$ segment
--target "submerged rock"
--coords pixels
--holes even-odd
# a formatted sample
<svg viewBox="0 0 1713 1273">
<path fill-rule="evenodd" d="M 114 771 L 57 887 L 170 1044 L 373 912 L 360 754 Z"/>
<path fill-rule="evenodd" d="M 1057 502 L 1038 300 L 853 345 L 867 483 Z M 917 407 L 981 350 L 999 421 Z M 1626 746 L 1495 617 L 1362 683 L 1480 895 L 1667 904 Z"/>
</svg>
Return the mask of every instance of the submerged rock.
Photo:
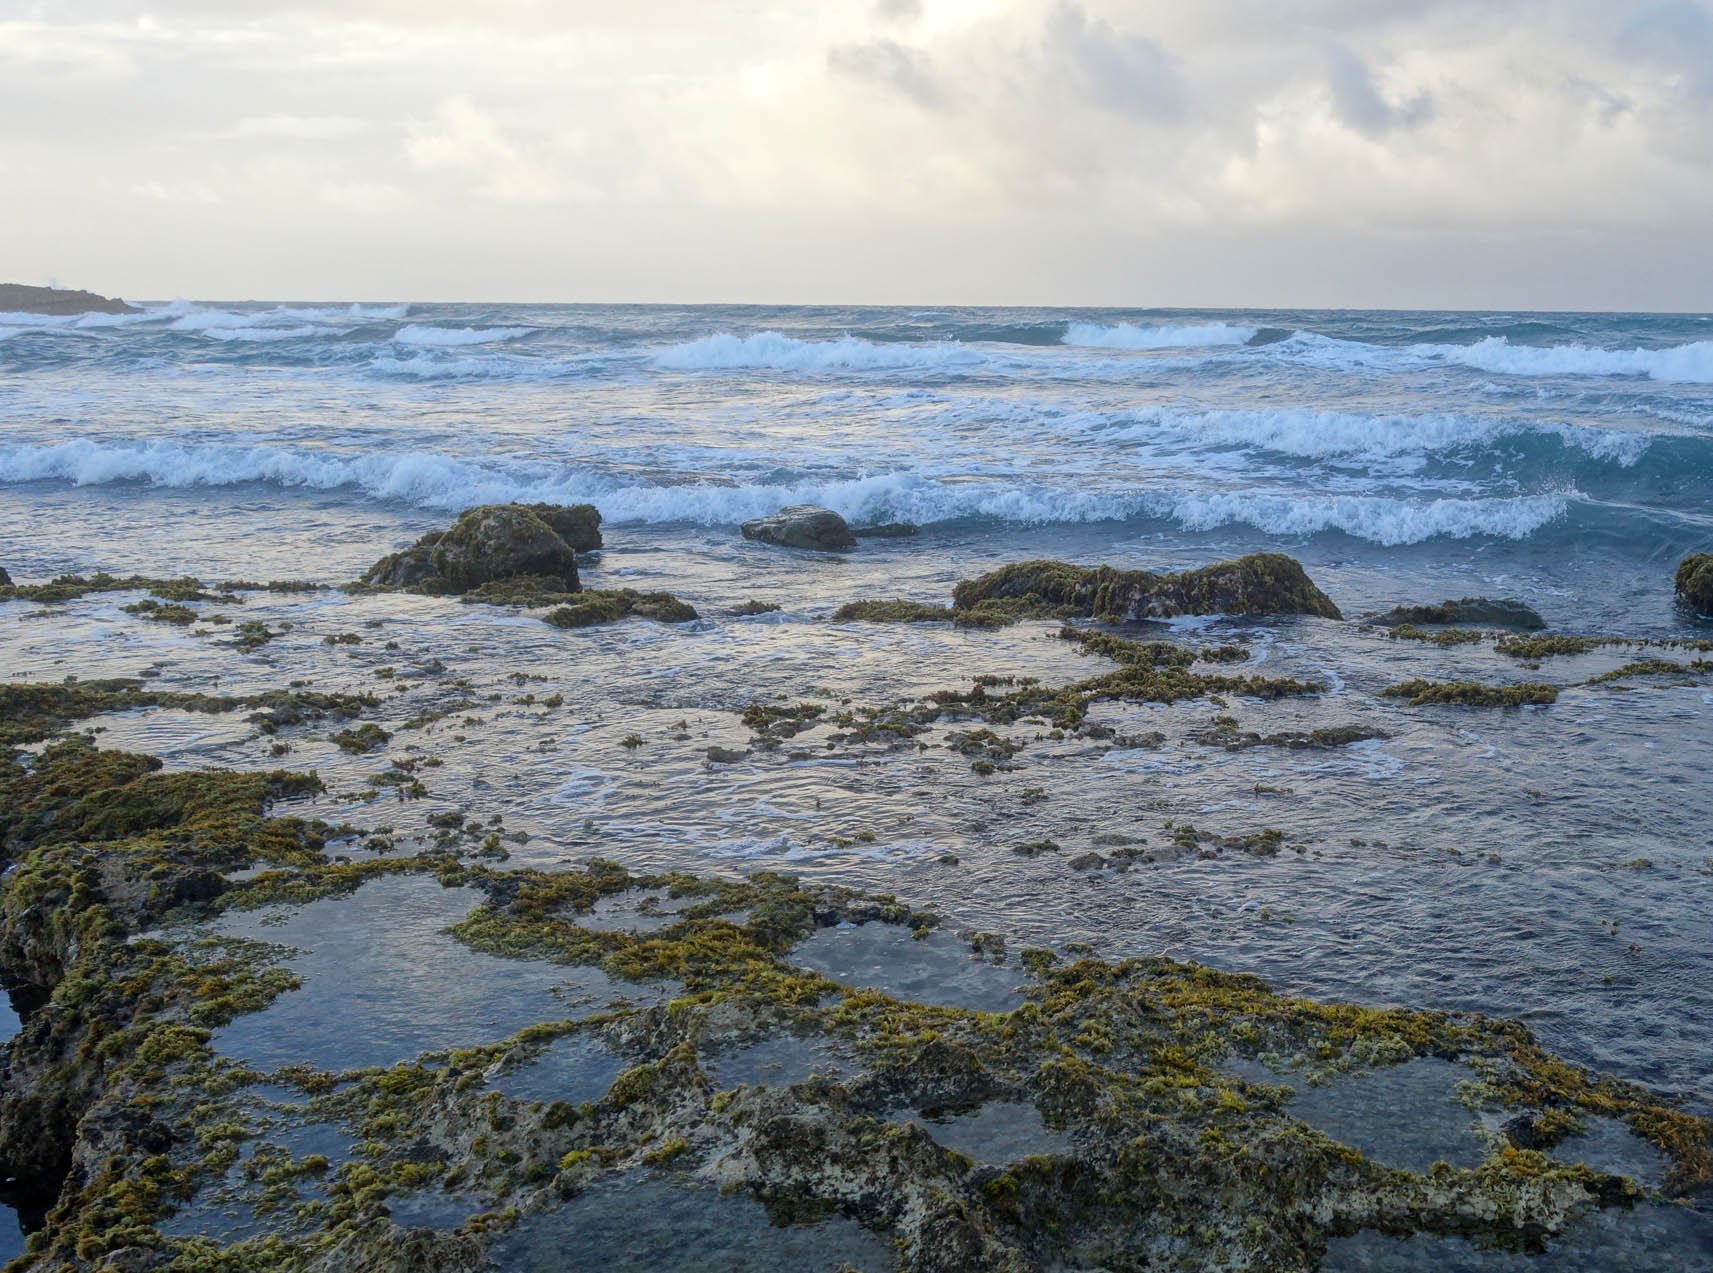
<svg viewBox="0 0 1713 1273">
<path fill-rule="evenodd" d="M 1377 626 L 1394 627 L 1409 625 L 1480 625 L 1537 630 L 1547 627 L 1544 619 L 1531 607 L 1517 600 L 1468 597 L 1431 605 L 1399 606 L 1369 620 Z"/>
<path fill-rule="evenodd" d="M 479 506 L 464 511 L 449 531 L 428 533 L 408 548 L 380 559 L 363 577 L 361 584 L 373 588 L 402 589 L 434 594 L 463 594 L 500 581 L 528 577 L 541 586 L 556 586 L 558 591 L 574 593 L 580 590 L 574 545 L 561 530 L 568 532 L 577 543 L 600 545 L 599 514 L 591 505 L 570 506 L 501 504 Z"/>
<path fill-rule="evenodd" d="M 1040 560 L 1013 564 L 957 585 L 953 594 L 953 610 L 1004 613 L 1012 617 L 1065 617 L 1080 615 L 1121 623 L 1191 614 L 1261 615 L 1266 614 L 1304 614 L 1336 619 L 1343 618 L 1336 605 L 1312 582 L 1296 559 L 1277 553 L 1257 553 L 1190 571 L 1163 574 L 1147 571 L 1125 571 L 1106 566 L 1087 568 L 1061 562 Z"/>
<path fill-rule="evenodd" d="M 856 528 L 851 531 L 857 538 L 907 538 L 916 536 L 920 529 L 915 523 L 899 522 Z"/>
<path fill-rule="evenodd" d="M 1713 615 L 1713 552 L 1689 554 L 1680 562 L 1675 575 L 1675 594 L 1700 615 Z"/>
<path fill-rule="evenodd" d="M 744 538 L 774 545 L 825 552 L 843 552 L 856 547 L 856 539 L 844 518 L 832 510 L 810 505 L 794 505 L 768 516 L 742 523 L 740 530 Z"/>
</svg>

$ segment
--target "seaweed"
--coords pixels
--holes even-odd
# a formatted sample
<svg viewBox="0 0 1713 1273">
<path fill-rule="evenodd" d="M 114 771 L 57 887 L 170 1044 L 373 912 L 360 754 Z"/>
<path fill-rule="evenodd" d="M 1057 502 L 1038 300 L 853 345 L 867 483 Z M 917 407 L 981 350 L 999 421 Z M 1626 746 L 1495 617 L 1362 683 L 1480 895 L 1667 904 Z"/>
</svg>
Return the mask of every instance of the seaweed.
<svg viewBox="0 0 1713 1273">
<path fill-rule="evenodd" d="M 1389 686 L 1381 691 L 1382 696 L 1404 698 L 1413 706 L 1445 704 L 1488 707 L 1496 706 L 1509 707 L 1550 704 L 1556 701 L 1559 693 L 1558 687 L 1537 683 L 1496 686 L 1467 681 L 1437 682 L 1415 679 Z"/>
</svg>

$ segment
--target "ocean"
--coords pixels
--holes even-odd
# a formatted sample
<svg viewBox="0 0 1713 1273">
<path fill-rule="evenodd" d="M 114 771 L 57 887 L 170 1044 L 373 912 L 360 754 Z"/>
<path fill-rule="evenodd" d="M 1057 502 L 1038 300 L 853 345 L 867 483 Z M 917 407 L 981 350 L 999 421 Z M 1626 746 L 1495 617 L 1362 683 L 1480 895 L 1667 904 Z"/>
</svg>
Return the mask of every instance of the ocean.
<svg viewBox="0 0 1713 1273">
<path fill-rule="evenodd" d="M 445 808 L 495 810 L 530 837 L 511 862 L 550 868 L 602 855 L 634 867 L 725 874 L 769 868 L 892 894 L 1019 943 L 1193 959 L 1318 997 L 1520 1017 L 1557 1053 L 1713 1109 L 1713 681 L 1705 673 L 1596 679 L 1642 656 L 1617 646 L 1525 667 L 1492 647 L 1399 641 L 1353 620 L 1391 606 L 1475 595 L 1523 600 L 1556 631 L 1669 641 L 1713 637 L 1671 594 L 1676 562 L 1713 544 L 1713 318 L 1705 315 L 257 303 L 175 302 L 77 319 L 0 315 L 0 567 L 29 582 L 71 571 L 341 583 L 471 504 L 592 501 L 603 512 L 606 547 L 584 566 L 586 586 L 672 590 L 702 618 L 560 632 L 526 612 L 406 595 L 252 594 L 233 617 L 290 624 L 290 636 L 238 657 L 215 635 L 131 621 L 107 593 L 51 608 L 0 602 L 0 680 L 142 675 L 162 689 L 371 688 L 406 663 L 439 660 L 486 702 L 468 737 L 437 736 L 429 799 L 376 806 L 363 784 L 379 762 L 306 736 L 290 761 L 328 781 L 315 815 L 420 835 Z M 1311 701 L 1102 705 L 1112 740 L 1021 733 L 1015 765 L 986 777 L 938 739 L 907 753 L 850 755 L 821 745 L 714 766 L 706 749 L 746 744 L 739 715 L 750 702 L 888 703 L 993 674 L 1066 682 L 1089 674 L 1089 660 L 1044 622 L 995 631 L 832 621 L 837 606 L 864 596 L 945 602 L 955 581 L 1025 558 L 1178 570 L 1262 549 L 1294 555 L 1351 621 L 1184 619 L 1157 626 L 1168 638 L 1238 640 L 1261 672 L 1322 682 Z M 100 718 L 103 744 L 153 752 L 174 768 L 270 766 L 266 740 L 235 719 L 160 710 Z M 858 526 L 911 521 L 920 531 L 829 558 L 743 541 L 736 524 L 796 502 L 827 505 Z M 1277 828 L 1285 852 L 1198 852 L 1128 870 L 1068 865 L 1115 834 L 1168 845 L 1186 825 L 1227 838 Z M 1521 708 L 1412 707 L 1379 691 L 1416 677 L 1556 684 L 1556 704 Z M 1338 749 L 1223 748 L 1200 736 L 1221 713 L 1262 732 L 1359 723 L 1376 736 Z M 424 678 L 377 717 L 394 731 L 438 691 Z M 566 703 L 550 714 L 517 699 L 524 682 Z"/>
</svg>

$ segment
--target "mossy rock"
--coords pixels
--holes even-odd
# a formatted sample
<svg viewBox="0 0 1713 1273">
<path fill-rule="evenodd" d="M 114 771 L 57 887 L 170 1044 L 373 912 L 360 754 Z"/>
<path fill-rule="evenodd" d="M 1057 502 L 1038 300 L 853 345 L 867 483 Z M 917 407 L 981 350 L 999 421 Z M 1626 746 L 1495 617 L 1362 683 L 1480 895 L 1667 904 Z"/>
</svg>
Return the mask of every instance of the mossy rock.
<svg viewBox="0 0 1713 1273">
<path fill-rule="evenodd" d="M 465 594 L 501 581 L 529 578 L 537 592 L 575 593 L 580 590 L 575 551 L 600 547 L 599 513 L 592 505 L 498 504 L 467 508 L 448 531 L 427 533 L 411 546 L 382 558 L 363 575 L 360 588 L 403 589 L 428 594 Z"/>
<path fill-rule="evenodd" d="M 600 528 L 602 517 L 595 505 L 586 503 L 566 506 L 541 503 L 534 503 L 524 506 L 554 530 L 567 545 L 577 552 L 592 552 L 604 546 Z"/>
<path fill-rule="evenodd" d="M 1179 573 L 1119 570 L 1109 566 L 1086 568 L 1063 562 L 1040 560 L 1013 564 L 957 585 L 953 592 L 954 611 L 1005 610 L 1017 617 L 1094 617 L 1118 623 L 1193 614 L 1266 615 L 1299 614 L 1341 619 L 1339 608 L 1313 583 L 1297 560 L 1278 553 L 1253 553 L 1237 559 Z"/>
<path fill-rule="evenodd" d="M 1466 681 L 1436 682 L 1417 679 L 1392 685 L 1381 691 L 1383 696 L 1407 699 L 1411 706 L 1447 704 L 1465 706 L 1491 706 L 1510 707 L 1551 704 L 1557 700 L 1559 691 L 1556 686 L 1540 683 L 1528 683 L 1498 686 Z"/>
<path fill-rule="evenodd" d="M 1704 616 L 1713 616 L 1713 551 L 1687 555 L 1680 563 L 1675 573 L 1675 593 L 1681 600 L 1698 614 Z"/>
<path fill-rule="evenodd" d="M 633 615 L 668 623 L 687 622 L 699 618 L 694 608 L 669 593 L 642 593 L 629 589 L 609 591 L 585 591 L 542 617 L 545 622 L 561 628 L 578 628 L 610 623 Z"/>
<path fill-rule="evenodd" d="M 525 507 L 517 505 L 490 505 L 467 510 L 430 551 L 430 560 L 454 593 L 464 593 L 493 581 L 522 575 L 543 576 L 563 580 L 565 591 L 574 592 L 580 588 L 574 551 L 547 522 Z"/>
<path fill-rule="evenodd" d="M 1508 599 L 1467 597 L 1429 605 L 1400 606 L 1373 618 L 1370 622 L 1383 627 L 1474 625 L 1538 631 L 1547 627 L 1544 619 L 1531 607 L 1519 601 Z"/>
</svg>

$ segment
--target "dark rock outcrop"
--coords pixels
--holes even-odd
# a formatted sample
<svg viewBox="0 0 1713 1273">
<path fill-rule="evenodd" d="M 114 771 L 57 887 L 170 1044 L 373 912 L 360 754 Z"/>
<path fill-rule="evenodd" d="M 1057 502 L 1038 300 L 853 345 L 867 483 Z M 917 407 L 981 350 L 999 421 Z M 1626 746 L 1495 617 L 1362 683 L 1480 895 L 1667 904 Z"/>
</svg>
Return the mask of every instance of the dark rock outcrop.
<svg viewBox="0 0 1713 1273">
<path fill-rule="evenodd" d="M 464 511 L 450 530 L 426 534 L 413 545 L 378 561 L 362 578 L 363 586 L 409 590 L 435 594 L 463 594 L 500 581 L 526 576 L 558 585 L 560 591 L 572 593 L 580 590 L 574 546 L 555 528 L 561 525 L 581 542 L 599 544 L 599 514 L 590 506 L 557 507 L 507 504 L 480 506 Z"/>
<path fill-rule="evenodd" d="M 0 312 L 18 312 L 54 316 L 67 316 L 85 313 L 131 313 L 140 311 L 121 300 L 102 296 L 86 291 L 0 283 Z"/>
<path fill-rule="evenodd" d="M 858 538 L 907 538 L 917 536 L 919 529 L 914 523 L 900 522 L 853 528 L 852 533 Z"/>
<path fill-rule="evenodd" d="M 4 567 L 0 565 L 0 587 L 9 587 L 13 586 L 13 581 L 11 577 Z"/>
<path fill-rule="evenodd" d="M 779 546 L 826 552 L 841 552 L 856 548 L 856 539 L 844 518 L 832 510 L 810 505 L 794 505 L 768 516 L 743 523 L 740 530 L 744 538 Z"/>
<path fill-rule="evenodd" d="M 1313 582 L 1295 559 L 1278 553 L 1255 553 L 1230 561 L 1178 573 L 1120 570 L 1105 566 L 1090 569 L 1053 560 L 1015 563 L 954 587 L 953 610 L 1006 612 L 1017 616 L 1066 617 L 1081 615 L 1119 623 L 1192 614 L 1262 615 L 1271 614 L 1302 614 L 1339 619 L 1342 613 Z"/>
<path fill-rule="evenodd" d="M 577 553 L 596 551 L 604 545 L 600 529 L 601 515 L 595 505 L 586 503 L 566 506 L 541 503 L 523 505 L 548 525 Z"/>
<path fill-rule="evenodd" d="M 1689 554 L 1680 562 L 1675 575 L 1675 593 L 1686 604 L 1700 615 L 1713 615 L 1713 552 Z"/>
<path fill-rule="evenodd" d="M 1431 605 L 1399 606 L 1369 620 L 1377 626 L 1394 627 L 1409 625 L 1466 625 L 1513 628 L 1534 631 L 1546 628 L 1546 622 L 1533 608 L 1517 600 L 1467 597 Z"/>
</svg>

